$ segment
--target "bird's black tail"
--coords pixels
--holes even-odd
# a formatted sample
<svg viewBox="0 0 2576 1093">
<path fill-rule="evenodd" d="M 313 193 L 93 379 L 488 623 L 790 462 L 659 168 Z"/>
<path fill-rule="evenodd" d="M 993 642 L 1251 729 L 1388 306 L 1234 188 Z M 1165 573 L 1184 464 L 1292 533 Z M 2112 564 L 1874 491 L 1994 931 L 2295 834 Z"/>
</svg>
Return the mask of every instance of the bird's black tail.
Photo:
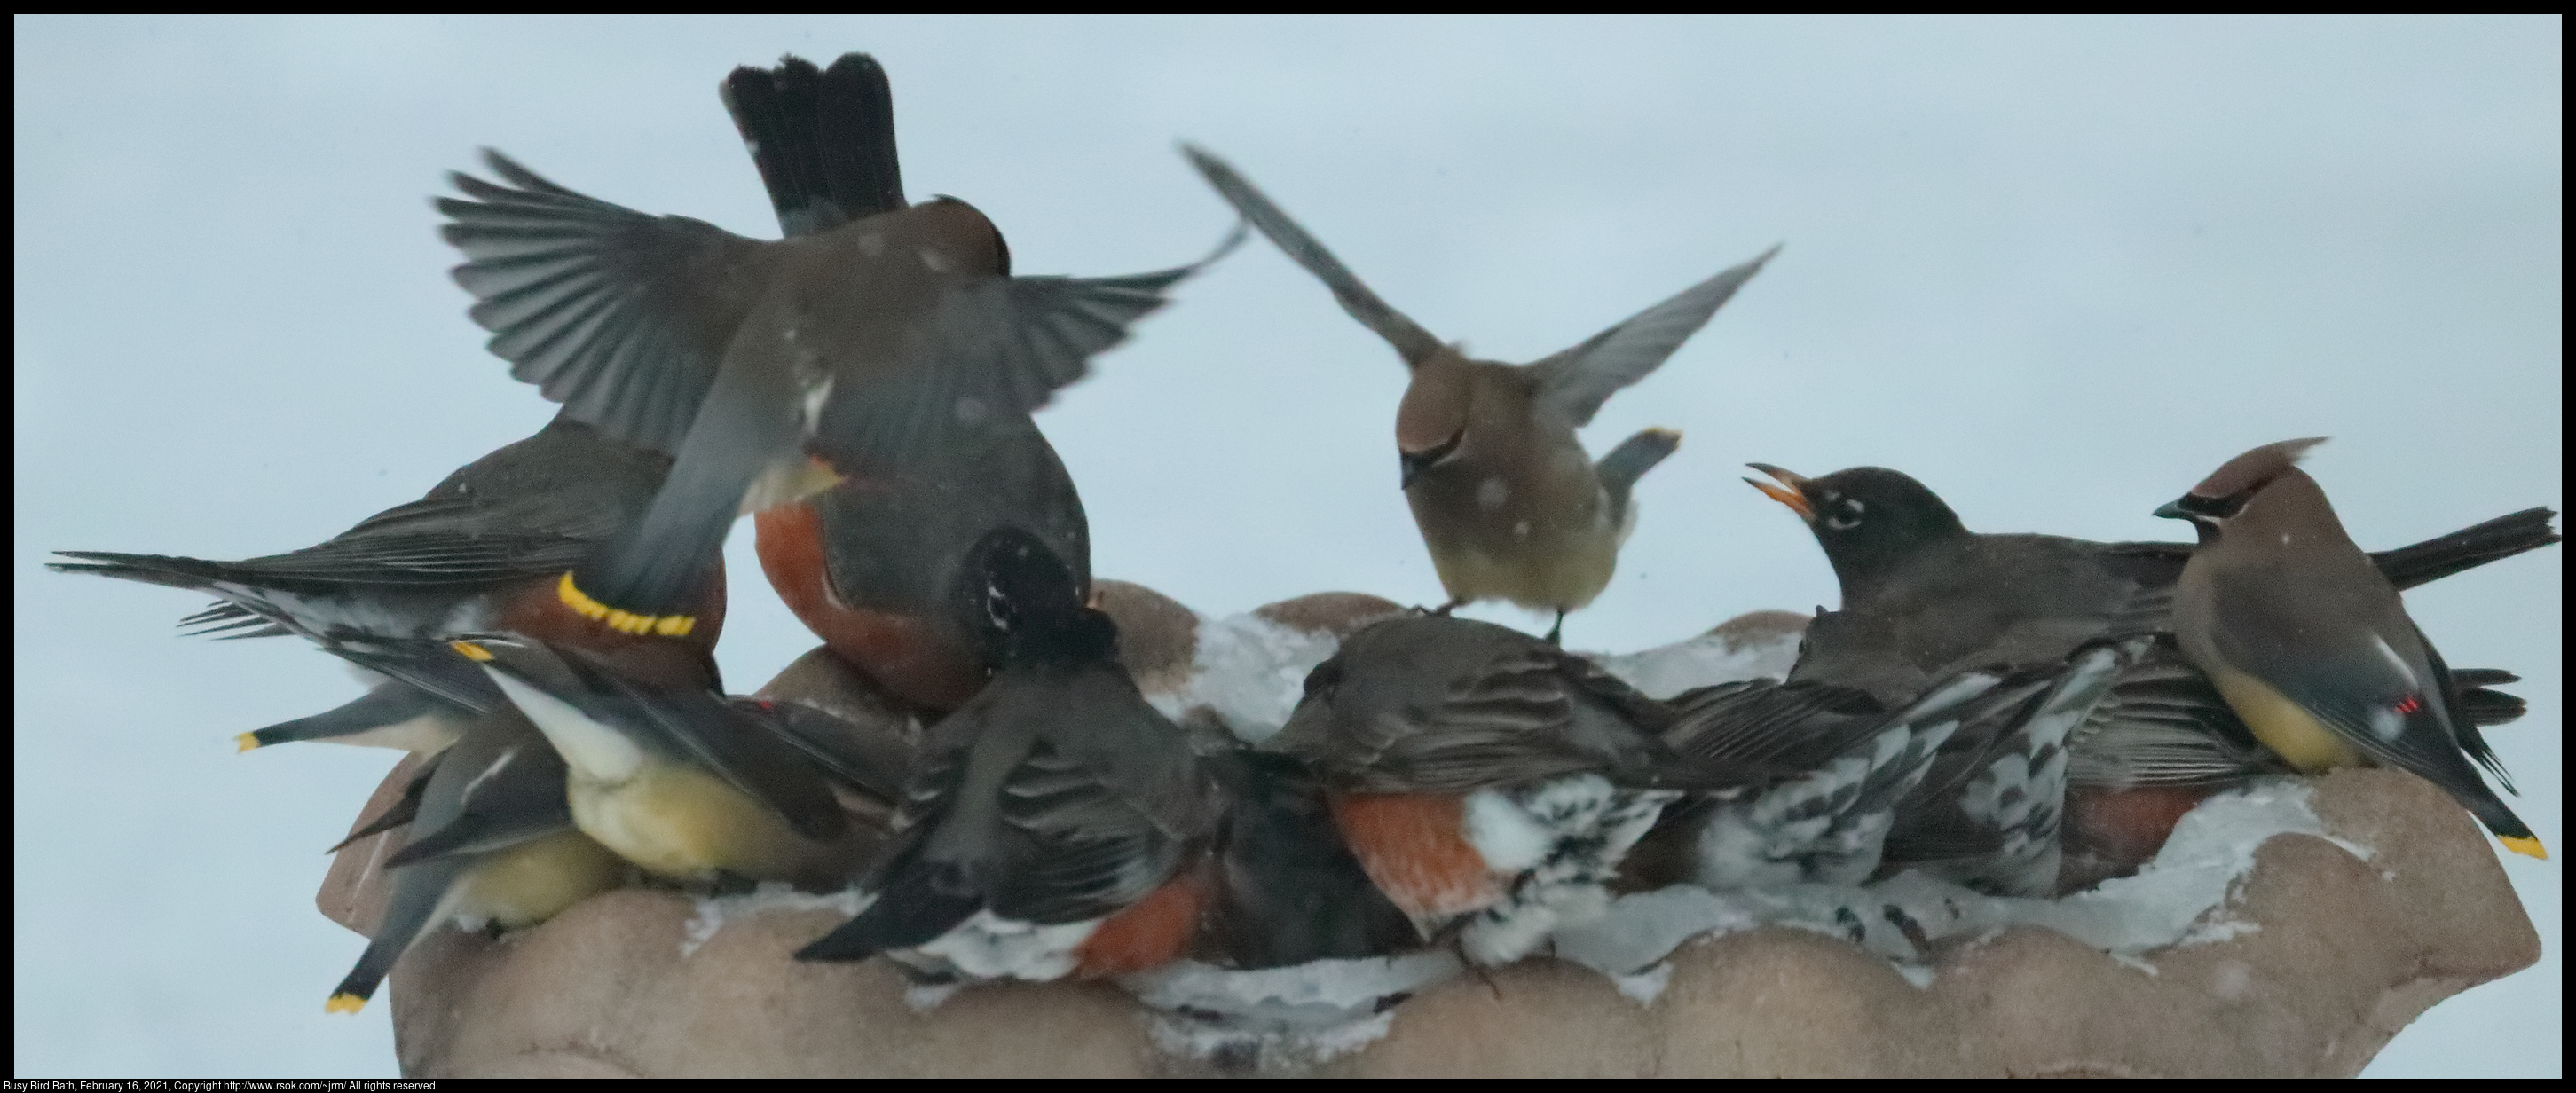
<svg viewBox="0 0 2576 1093">
<path fill-rule="evenodd" d="M 2535 507 L 2492 519 L 2443 536 L 2373 555 L 2374 562 L 2396 587 L 2403 590 L 2560 541 L 2561 537 L 2551 525 L 2557 513 L 2546 507 Z"/>
<path fill-rule="evenodd" d="M 858 219 L 905 207 L 893 123 L 890 87 L 883 69 L 867 54 L 850 53 L 819 72 L 812 63 L 789 55 L 774 69 L 739 67 L 722 83 L 721 94 L 758 167 L 785 235 L 793 237 L 824 231 Z"/>
<path fill-rule="evenodd" d="M 936 940 L 974 915 L 986 903 L 982 891 L 964 869 L 954 863 L 927 864 L 911 854 L 920 847 L 918 842 L 898 852 L 910 860 L 898 859 L 892 867 L 881 871 L 872 886 L 878 897 L 857 916 L 795 953 L 796 959 L 811 961 L 856 961 L 885 952 L 915 947 Z"/>
</svg>

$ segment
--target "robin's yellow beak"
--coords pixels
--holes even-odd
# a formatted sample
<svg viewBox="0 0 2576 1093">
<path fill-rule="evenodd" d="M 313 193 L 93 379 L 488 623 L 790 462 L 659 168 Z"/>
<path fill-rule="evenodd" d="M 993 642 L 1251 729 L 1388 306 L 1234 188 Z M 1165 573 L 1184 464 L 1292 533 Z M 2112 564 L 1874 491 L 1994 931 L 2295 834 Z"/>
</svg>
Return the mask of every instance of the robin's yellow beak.
<svg viewBox="0 0 2576 1093">
<path fill-rule="evenodd" d="M 1748 463 L 1749 466 L 1778 481 L 1780 486 L 1747 477 L 1745 481 L 1769 497 L 1792 509 L 1805 521 L 1811 524 L 1815 521 L 1814 511 L 1803 495 L 1803 489 L 1807 481 L 1805 477 L 1778 467 L 1759 463 Z"/>
</svg>

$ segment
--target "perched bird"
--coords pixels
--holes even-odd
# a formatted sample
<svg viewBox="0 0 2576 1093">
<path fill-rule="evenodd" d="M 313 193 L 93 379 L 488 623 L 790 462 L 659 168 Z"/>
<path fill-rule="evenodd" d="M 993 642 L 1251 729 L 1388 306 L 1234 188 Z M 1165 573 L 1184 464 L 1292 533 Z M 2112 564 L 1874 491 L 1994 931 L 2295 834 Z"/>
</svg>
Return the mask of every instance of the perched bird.
<svg viewBox="0 0 2576 1093">
<path fill-rule="evenodd" d="M 834 793 L 834 783 L 856 781 L 816 755 L 815 743 L 789 731 L 772 704 L 731 702 L 722 693 L 711 660 L 674 642 L 639 642 L 612 656 L 523 636 L 503 635 L 456 641 L 456 650 L 476 662 L 561 754 L 566 765 L 565 791 L 575 826 L 647 872 L 673 881 L 707 884 L 736 880 L 786 880 L 816 890 L 839 887 L 876 847 L 881 834 L 851 821 Z"/>
<path fill-rule="evenodd" d="M 562 188 L 493 151 L 486 159 L 501 182 L 454 175 L 463 198 L 440 198 L 445 238 L 467 257 L 454 276 L 478 301 L 468 314 L 495 334 L 489 347 L 569 414 L 627 442 L 675 455 L 673 470 L 640 523 L 564 577 L 563 601 L 624 632 L 672 638 L 699 624 L 687 596 L 736 515 L 807 497 L 845 476 L 899 471 L 913 453 L 945 451 L 1015 431 L 1055 390 L 1084 376 L 1092 356 L 1124 340 L 1130 323 L 1165 304 L 1170 287 L 1216 257 L 1158 272 L 1115 278 L 1013 277 L 1004 238 L 979 211 L 950 197 L 902 208 L 890 157 L 881 169 L 828 167 L 815 179 L 784 183 L 800 160 L 779 148 L 762 166 L 774 193 L 793 185 L 812 197 L 788 208 L 789 239 L 754 241 L 688 218 L 642 214 Z M 866 85 L 875 63 L 853 55 L 834 64 Z M 857 103 L 849 113 L 890 117 L 889 105 Z M 731 100 L 762 82 L 734 79 L 722 88 Z M 736 117 L 756 118 L 765 107 L 737 100 Z M 827 180 L 869 179 L 853 193 Z"/>
<path fill-rule="evenodd" d="M 1720 273 L 1564 351 L 1524 366 L 1469 359 L 1457 345 L 1446 345 L 1382 300 L 1229 164 L 1202 150 L 1184 145 L 1184 154 L 1233 207 L 1332 291 L 1346 312 L 1392 344 L 1413 377 L 1396 415 L 1401 483 L 1452 607 L 1491 598 L 1557 614 L 1550 641 L 1560 634 L 1564 615 L 1591 602 L 1606 586 L 1635 515 L 1630 492 L 1637 479 L 1678 447 L 1678 432 L 1644 429 L 1593 464 L 1575 436 L 1611 394 L 1650 375 L 1779 249 Z"/>
<path fill-rule="evenodd" d="M 1863 466 L 1812 479 L 1766 464 L 1751 465 L 1779 482 L 1746 481 L 1794 511 L 1808 524 L 1833 568 L 1843 594 L 1840 610 L 1818 613 L 1792 678 L 1861 687 L 1886 702 L 1900 702 L 1949 673 L 1983 666 L 2056 663 L 2085 643 L 2123 634 L 2169 630 L 2173 591 L 2192 549 L 2177 543 L 2105 543 L 2036 534 L 1985 534 L 1968 531 L 1952 509 L 1924 485 L 1898 471 Z M 2403 589 L 2556 542 L 2550 509 L 2533 508 L 2373 557 L 2388 579 Z"/>
<path fill-rule="evenodd" d="M 562 605 L 556 594 L 561 574 L 639 519 L 670 467 L 670 458 L 610 439 L 580 421 L 560 415 L 540 431 L 459 468 L 419 500 L 381 512 L 322 544 L 283 554 L 226 563 L 173 556 L 65 551 L 79 562 L 52 564 L 57 571 L 96 574 L 190 589 L 221 597 L 216 605 L 182 621 L 205 632 L 247 637 L 295 634 L 310 639 L 377 680 L 367 694 L 334 710 L 241 735 L 243 749 L 298 740 L 323 740 L 434 752 L 452 742 L 467 720 L 507 704 L 481 673 L 436 641 L 454 633 L 508 629 L 569 638 L 594 625 Z M 710 648 L 721 632 L 724 592 L 720 555 L 705 559 L 705 581 L 693 591 L 703 626 L 689 638 L 694 648 Z M 601 630 L 601 641 L 624 637 Z"/>
<path fill-rule="evenodd" d="M 1078 597 L 1071 568 L 1034 535 L 1007 526 L 991 531 L 972 552 L 951 604 L 973 627 L 995 674 L 981 692 L 926 732 L 899 819 L 900 832 L 857 886 L 871 900 L 859 914 L 796 954 L 806 960 L 857 960 L 884 952 L 926 980 L 1097 977 L 1157 968 L 1189 952 L 1213 884 L 1207 859 L 1218 828 L 1217 792 L 1183 731 L 1149 706 L 1117 659 L 1115 624 Z"/>
<path fill-rule="evenodd" d="M 2079 649 L 2059 663 L 2022 667 L 1961 717 L 1959 728 L 1941 743 L 1920 782 L 1897 803 L 1881 853 L 1880 875 L 1915 870 L 1994 895 L 2037 897 L 2053 894 L 2060 874 L 2070 735 L 2091 716 L 2125 670 L 2152 646 L 2152 636 L 2140 635 Z"/>
<path fill-rule="evenodd" d="M 1223 822 L 1215 853 L 1217 876 L 1208 916 L 1209 947 L 1217 964 L 1245 970 L 1299 965 L 1323 959 L 1353 959 L 1390 955 L 1420 944 L 1412 920 L 1374 884 L 1337 829 L 1321 785 L 1307 765 L 1288 755 L 1227 746 L 1203 755 L 1204 764 L 1223 791 Z"/>
<path fill-rule="evenodd" d="M 1662 738 L 1675 752 L 1701 761 L 1795 772 L 1776 785 L 1732 799 L 1704 797 L 1671 806 L 1624 867 L 1632 884 L 1651 888 L 1684 881 L 1715 890 L 1748 889 L 1802 883 L 1859 884 L 1875 875 L 1898 804 L 1919 785 L 1946 741 L 1970 719 L 1988 718 L 2001 702 L 1980 702 L 2005 680 L 1997 673 L 1971 671 L 1945 681 L 1908 705 L 1890 711 L 1864 692 L 1828 684 L 1784 684 L 1765 679 L 1700 688 L 1670 700 L 1679 716 Z M 2017 682 L 1999 697 L 2009 701 L 2024 684 Z"/>
<path fill-rule="evenodd" d="M 1658 740 L 1674 714 L 1582 658 L 1508 628 L 1425 613 L 1384 621 L 1357 631 L 1307 677 L 1304 696 L 1285 726 L 1261 745 L 1308 763 L 1324 788 L 1334 824 L 1375 885 L 1430 938 L 1456 938 L 1464 957 L 1481 965 L 1506 963 L 1528 953 L 1558 927 L 1596 917 L 1607 905 L 1607 886 L 1627 851 L 1685 791 L 1728 794 L 1771 780 L 1769 768 L 1694 763 Z"/>
<path fill-rule="evenodd" d="M 2545 859 L 2543 845 L 2479 776 L 2483 765 L 2511 790 L 2498 761 L 2460 706 L 2459 690 L 2440 657 L 2405 612 L 2397 586 L 2349 538 L 2318 484 L 2295 464 L 2321 437 L 2260 446 L 2231 460 L 2156 515 L 2192 521 L 2199 539 L 2177 587 L 2173 626 L 2182 653 L 2212 681 L 2257 739 L 2303 772 L 2352 765 L 2395 766 L 2428 779 L 2462 804 L 2510 850 Z"/>
<path fill-rule="evenodd" d="M 589 895 L 622 885 L 631 871 L 621 859 L 575 829 L 564 793 L 564 763 L 534 726 L 507 707 L 472 719 L 426 777 L 416 780 L 418 806 L 402 849 L 387 860 L 392 888 L 384 915 L 359 961 L 327 1001 L 327 1011 L 354 1013 L 362 1008 L 402 954 L 444 920 L 515 930 L 540 923 Z"/>
<path fill-rule="evenodd" d="M 1088 524 L 1077 492 L 1054 448 L 1024 415 L 982 432 L 952 431 L 937 446 L 905 453 L 899 465 L 847 476 L 824 493 L 756 513 L 758 553 L 767 577 L 791 609 L 839 655 L 914 705 L 944 711 L 960 705 L 980 687 L 987 671 L 971 634 L 952 620 L 945 604 L 969 549 L 995 526 L 1016 526 L 1037 535 L 1073 567 L 1080 592 L 1089 592 Z M 825 233 L 855 220 L 905 209 L 889 89 L 883 70 L 864 55 L 850 53 L 825 70 L 791 56 L 772 69 L 738 68 L 726 79 L 724 100 L 759 168 L 786 238 Z"/>
</svg>

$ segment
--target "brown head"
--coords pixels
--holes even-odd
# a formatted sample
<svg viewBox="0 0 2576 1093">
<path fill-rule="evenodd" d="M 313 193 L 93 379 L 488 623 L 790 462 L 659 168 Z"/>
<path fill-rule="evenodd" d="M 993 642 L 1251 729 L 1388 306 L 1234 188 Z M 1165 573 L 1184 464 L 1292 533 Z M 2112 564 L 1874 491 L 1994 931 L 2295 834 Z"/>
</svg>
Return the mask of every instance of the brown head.
<svg viewBox="0 0 2576 1093">
<path fill-rule="evenodd" d="M 1453 349 L 1444 348 L 1417 363 L 1399 407 L 1396 430 L 1403 485 L 1409 488 L 1417 477 L 1431 467 L 1457 455 L 1466 432 L 1473 399 L 1474 367 Z"/>
<path fill-rule="evenodd" d="M 2306 483 L 2306 492 L 2315 493 L 2314 483 L 2295 467 L 2306 451 L 2328 439 L 2319 437 L 2278 442 L 2258 447 L 2228 461 L 2182 497 L 2157 509 L 2155 516 L 2191 520 L 2205 543 L 2215 536 L 2222 527 L 2268 487 L 2286 479 Z"/>
</svg>

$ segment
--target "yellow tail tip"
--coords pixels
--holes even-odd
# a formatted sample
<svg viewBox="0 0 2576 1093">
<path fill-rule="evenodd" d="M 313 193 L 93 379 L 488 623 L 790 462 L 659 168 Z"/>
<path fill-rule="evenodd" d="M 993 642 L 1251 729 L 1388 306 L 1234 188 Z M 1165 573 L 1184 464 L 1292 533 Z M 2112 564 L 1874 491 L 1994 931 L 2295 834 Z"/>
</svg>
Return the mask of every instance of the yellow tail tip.
<svg viewBox="0 0 2576 1093">
<path fill-rule="evenodd" d="M 2508 849 L 2520 854 L 2540 860 L 2548 860 L 2548 855 L 2542 843 L 2535 837 L 2499 837 L 2499 841 Z"/>
<path fill-rule="evenodd" d="M 235 741 L 238 747 L 238 752 L 245 752 L 259 748 L 261 744 L 255 733 L 247 732 L 235 736 Z"/>
<path fill-rule="evenodd" d="M 367 999 L 341 991 L 330 996 L 325 1008 L 326 1013 L 357 1014 L 366 1005 Z"/>
<path fill-rule="evenodd" d="M 684 637 L 694 628 L 695 617 L 686 615 L 651 616 L 609 607 L 580 590 L 575 583 L 571 572 L 566 572 L 558 583 L 559 600 L 576 613 L 599 622 L 615 631 L 639 636 L 648 634 L 665 637 Z"/>
<path fill-rule="evenodd" d="M 484 662 L 494 660 L 494 655 L 477 643 L 460 640 L 450 642 L 451 649 L 470 660 Z"/>
</svg>

